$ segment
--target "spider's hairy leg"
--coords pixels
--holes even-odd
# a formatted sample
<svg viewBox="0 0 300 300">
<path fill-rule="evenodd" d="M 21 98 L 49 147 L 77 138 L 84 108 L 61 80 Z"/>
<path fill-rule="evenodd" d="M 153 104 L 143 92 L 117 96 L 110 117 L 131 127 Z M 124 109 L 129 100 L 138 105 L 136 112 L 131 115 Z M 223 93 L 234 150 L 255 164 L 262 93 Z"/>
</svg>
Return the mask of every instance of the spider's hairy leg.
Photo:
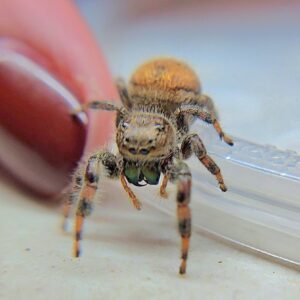
<svg viewBox="0 0 300 300">
<path fill-rule="evenodd" d="M 96 109 L 108 111 L 118 111 L 122 113 L 125 112 L 125 108 L 121 107 L 117 104 L 113 102 L 109 101 L 101 101 L 96 100 L 92 101 L 85 103 L 82 105 L 71 111 L 71 115 L 76 116 L 81 112 L 85 111 L 89 108 L 92 109 Z"/>
<path fill-rule="evenodd" d="M 211 174 L 215 175 L 216 178 L 219 184 L 220 189 L 224 192 L 226 192 L 227 191 L 220 169 L 210 156 L 207 155 L 207 152 L 205 147 L 202 141 L 198 135 L 196 134 L 188 134 L 184 139 L 182 142 L 181 149 L 182 154 L 184 159 L 185 159 L 189 158 L 193 152 Z"/>
<path fill-rule="evenodd" d="M 166 193 L 166 189 L 169 179 L 169 174 L 166 173 L 163 178 L 163 179 L 160 189 L 160 196 L 167 199 L 168 195 L 167 191 Z"/>
<path fill-rule="evenodd" d="M 120 177 L 121 183 L 124 189 L 128 195 L 132 204 L 137 210 L 141 210 L 142 205 L 138 199 L 137 198 L 133 191 L 132 191 L 128 185 L 124 174 L 121 174 Z"/>
<path fill-rule="evenodd" d="M 67 191 L 65 195 L 63 206 L 63 219 L 62 228 L 65 232 L 68 228 L 68 221 L 72 207 L 77 201 L 78 193 L 80 192 L 82 184 L 82 175 L 77 171 L 73 176 L 71 185 L 69 186 Z"/>
<path fill-rule="evenodd" d="M 130 109 L 132 106 L 132 102 L 128 92 L 128 90 L 125 82 L 124 79 L 120 78 L 117 78 L 116 83 L 119 95 L 120 95 L 120 98 L 124 106 L 128 109 Z"/>
<path fill-rule="evenodd" d="M 109 152 L 105 151 L 100 151 L 90 157 L 86 166 L 83 177 L 81 189 L 79 195 L 79 200 L 76 213 L 75 224 L 74 256 L 77 257 L 80 255 L 80 245 L 79 245 L 82 235 L 82 230 L 84 218 L 90 214 L 92 209 L 92 203 L 98 187 L 99 178 L 100 179 L 105 176 L 111 178 L 117 178 L 119 175 L 119 169 L 117 165 L 117 160 L 115 156 Z"/>
<path fill-rule="evenodd" d="M 198 117 L 205 122 L 212 124 L 219 135 L 221 139 L 223 139 L 228 145 L 233 146 L 234 144 L 232 139 L 224 133 L 219 122 L 211 113 L 203 111 L 203 108 L 199 105 L 183 105 L 175 111 L 176 116 L 177 115 L 184 114 L 189 114 Z"/>
<path fill-rule="evenodd" d="M 214 103 L 213 99 L 209 96 L 204 94 L 201 94 L 196 98 L 197 102 L 201 107 L 205 109 L 211 114 L 212 118 L 219 119 L 217 110 Z"/>
<path fill-rule="evenodd" d="M 179 271 L 180 274 L 186 274 L 186 263 L 188 256 L 189 244 L 191 233 L 191 212 L 189 206 L 191 194 L 191 183 L 192 185 L 191 174 L 189 168 L 184 162 L 181 161 L 175 165 L 171 168 L 170 175 L 171 175 L 170 180 L 177 182 L 177 198 L 176 196 L 177 204 L 177 210 L 178 226 L 179 232 L 181 236 L 181 259 L 182 259 Z"/>
</svg>

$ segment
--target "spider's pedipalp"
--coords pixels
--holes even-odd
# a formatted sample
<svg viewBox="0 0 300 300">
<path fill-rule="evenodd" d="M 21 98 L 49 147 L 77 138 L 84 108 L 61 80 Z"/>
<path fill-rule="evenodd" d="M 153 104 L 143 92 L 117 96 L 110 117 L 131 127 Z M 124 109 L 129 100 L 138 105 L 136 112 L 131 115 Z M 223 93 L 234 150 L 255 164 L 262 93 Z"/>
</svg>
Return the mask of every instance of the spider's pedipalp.
<svg viewBox="0 0 300 300">
<path fill-rule="evenodd" d="M 165 174 L 163 178 L 163 179 L 160 189 L 160 196 L 163 198 L 167 199 L 168 197 L 168 193 L 166 191 L 167 186 L 169 179 L 169 175 L 167 174 Z"/>
<path fill-rule="evenodd" d="M 134 193 L 128 185 L 125 177 L 122 173 L 120 177 L 121 183 L 124 189 L 128 195 L 130 200 L 132 204 L 137 210 L 141 210 L 142 206 L 142 205 Z"/>
</svg>

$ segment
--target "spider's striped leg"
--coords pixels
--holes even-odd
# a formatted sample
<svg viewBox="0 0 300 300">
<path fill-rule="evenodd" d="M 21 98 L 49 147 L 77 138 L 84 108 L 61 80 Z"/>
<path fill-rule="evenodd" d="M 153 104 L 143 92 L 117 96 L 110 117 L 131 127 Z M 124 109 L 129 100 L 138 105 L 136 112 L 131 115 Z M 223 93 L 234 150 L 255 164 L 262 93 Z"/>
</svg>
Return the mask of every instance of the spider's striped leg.
<svg viewBox="0 0 300 300">
<path fill-rule="evenodd" d="M 68 219 L 69 219 L 72 208 L 77 201 L 79 191 L 80 191 L 82 183 L 82 176 L 78 171 L 75 175 L 74 173 L 73 179 L 71 185 L 67 188 L 67 192 L 63 193 L 65 194 L 63 206 L 63 219 L 62 228 L 65 232 L 68 228 Z"/>
<path fill-rule="evenodd" d="M 181 148 L 182 154 L 184 159 L 186 159 L 191 156 L 192 153 L 194 153 L 211 174 L 215 175 L 216 178 L 219 184 L 220 189 L 224 192 L 227 191 L 220 169 L 210 156 L 208 156 L 204 145 L 200 138 L 197 134 L 188 134 L 184 139 L 182 143 Z"/>
<path fill-rule="evenodd" d="M 79 200 L 76 213 L 75 226 L 75 231 L 74 252 L 74 256 L 77 257 L 80 255 L 80 246 L 79 244 L 81 239 L 82 233 L 82 229 L 84 218 L 90 214 L 92 209 L 92 202 L 97 189 L 98 182 L 99 176 L 99 161 L 97 155 L 93 155 L 95 156 L 90 157 L 87 164 L 83 179 L 81 190 L 79 194 Z"/>
<path fill-rule="evenodd" d="M 216 107 L 215 107 L 213 99 L 210 96 L 202 94 L 198 96 L 196 100 L 197 100 L 197 104 L 201 106 L 203 108 L 209 113 L 211 114 L 212 118 L 219 120 L 218 113 Z"/>
<path fill-rule="evenodd" d="M 191 233 L 191 212 L 189 206 L 191 194 L 191 174 L 187 165 L 182 161 L 175 165 L 172 171 L 171 180 L 177 182 L 177 198 L 176 196 L 177 204 L 177 208 L 178 226 L 179 232 L 181 236 L 181 258 L 182 260 L 179 271 L 180 274 L 186 274 L 186 263 L 188 256 L 189 244 Z"/>
<path fill-rule="evenodd" d="M 233 146 L 234 144 L 232 139 L 224 133 L 219 122 L 214 115 L 208 112 L 204 111 L 202 107 L 198 104 L 194 105 L 184 104 L 175 111 L 175 115 L 177 115 L 179 119 L 180 114 L 183 114 L 192 115 L 199 118 L 205 122 L 211 124 L 212 124 L 222 140 L 224 140 L 228 145 Z"/>
<path fill-rule="evenodd" d="M 79 195 L 79 199 L 76 213 L 75 226 L 74 256 L 77 257 L 80 255 L 80 241 L 82 237 L 82 230 L 84 218 L 90 214 L 92 209 L 92 203 L 98 187 L 98 183 L 101 178 L 105 176 L 111 178 L 115 178 L 119 176 L 119 169 L 117 165 L 116 158 L 113 154 L 105 151 L 101 151 L 90 157 L 86 166 L 83 177 L 81 189 Z"/>
</svg>

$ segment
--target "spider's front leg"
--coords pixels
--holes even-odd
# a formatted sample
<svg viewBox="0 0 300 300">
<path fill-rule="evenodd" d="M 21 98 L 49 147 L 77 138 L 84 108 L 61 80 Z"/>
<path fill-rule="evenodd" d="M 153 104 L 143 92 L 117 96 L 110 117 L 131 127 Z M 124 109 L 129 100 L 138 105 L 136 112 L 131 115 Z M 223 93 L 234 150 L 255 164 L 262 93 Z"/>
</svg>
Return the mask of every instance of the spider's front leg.
<svg viewBox="0 0 300 300">
<path fill-rule="evenodd" d="M 200 138 L 197 134 L 188 134 L 184 139 L 181 146 L 181 151 L 184 159 L 190 158 L 189 157 L 194 153 L 211 174 L 215 175 L 216 178 L 222 191 L 225 192 L 227 191 L 220 169 L 210 156 L 208 156 L 204 145 Z"/>
<path fill-rule="evenodd" d="M 119 177 L 120 173 L 119 168 L 117 164 L 117 160 L 116 156 L 106 151 L 100 151 L 90 157 L 84 171 L 81 188 L 79 194 L 79 200 L 76 213 L 75 224 L 74 256 L 77 257 L 80 255 L 80 241 L 82 237 L 82 230 L 84 218 L 90 214 L 92 209 L 92 203 L 94 199 L 95 194 L 97 190 L 99 181 L 103 177 L 115 178 Z"/>
<path fill-rule="evenodd" d="M 170 169 L 170 180 L 177 182 L 177 195 L 176 199 L 177 203 L 177 210 L 178 226 L 179 232 L 181 236 L 181 258 L 182 260 L 179 271 L 180 274 L 186 274 L 186 263 L 188 256 L 189 244 L 191 233 L 191 212 L 189 206 L 191 194 L 191 183 L 192 185 L 191 177 L 191 173 L 186 163 L 180 161 Z"/>
</svg>

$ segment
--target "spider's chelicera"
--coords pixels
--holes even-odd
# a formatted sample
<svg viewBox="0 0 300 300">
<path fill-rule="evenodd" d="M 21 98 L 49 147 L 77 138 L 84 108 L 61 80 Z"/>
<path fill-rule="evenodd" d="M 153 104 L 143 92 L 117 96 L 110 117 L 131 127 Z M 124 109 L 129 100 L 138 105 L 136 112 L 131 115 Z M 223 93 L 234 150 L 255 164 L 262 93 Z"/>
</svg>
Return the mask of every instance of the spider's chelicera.
<svg viewBox="0 0 300 300">
<path fill-rule="evenodd" d="M 184 161 L 194 153 L 202 164 L 216 177 L 220 188 L 223 192 L 227 190 L 219 168 L 208 154 L 198 134 L 188 132 L 193 119 L 198 118 L 213 125 L 220 137 L 229 145 L 233 145 L 232 140 L 222 131 L 212 99 L 208 96 L 201 93 L 200 81 L 192 69 L 183 62 L 169 58 L 151 60 L 140 66 L 133 74 L 128 85 L 122 80 L 116 81 L 122 105 L 103 101 L 93 101 L 83 106 L 81 110 L 88 108 L 115 111 L 117 115 L 116 120 L 116 141 L 118 148 L 117 155 L 105 150 L 94 153 L 75 173 L 72 190 L 65 206 L 65 218 L 68 217 L 71 205 L 78 200 L 75 225 L 75 242 L 74 246 L 75 256 L 79 256 L 80 252 L 79 242 L 81 238 L 83 219 L 91 213 L 92 202 L 98 186 L 99 178 L 106 176 L 110 178 L 119 178 L 132 203 L 137 210 L 141 209 L 141 204 L 127 183 L 137 186 L 158 185 L 161 175 L 163 175 L 160 191 L 161 197 L 167 197 L 166 188 L 168 181 L 177 183 L 177 204 L 178 226 L 182 241 L 181 250 L 181 262 L 179 273 L 185 274 L 191 231 L 191 215 L 189 206 L 191 194 L 191 173 L 188 166 Z"/>
</svg>

